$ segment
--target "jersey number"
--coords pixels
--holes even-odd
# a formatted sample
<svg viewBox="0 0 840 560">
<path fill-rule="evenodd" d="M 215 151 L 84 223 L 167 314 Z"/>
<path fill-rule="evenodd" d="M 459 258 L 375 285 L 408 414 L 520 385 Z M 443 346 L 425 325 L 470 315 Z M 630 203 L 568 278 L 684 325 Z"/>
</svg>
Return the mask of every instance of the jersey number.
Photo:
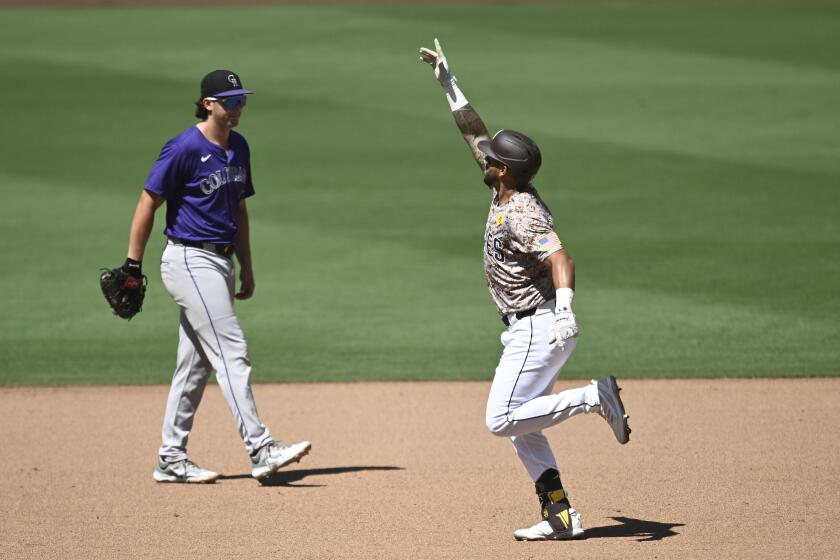
<svg viewBox="0 0 840 560">
<path fill-rule="evenodd" d="M 502 241 L 494 237 L 490 231 L 486 231 L 485 238 L 485 251 L 486 255 L 500 262 L 504 262 L 504 254 L 502 250 Z"/>
</svg>

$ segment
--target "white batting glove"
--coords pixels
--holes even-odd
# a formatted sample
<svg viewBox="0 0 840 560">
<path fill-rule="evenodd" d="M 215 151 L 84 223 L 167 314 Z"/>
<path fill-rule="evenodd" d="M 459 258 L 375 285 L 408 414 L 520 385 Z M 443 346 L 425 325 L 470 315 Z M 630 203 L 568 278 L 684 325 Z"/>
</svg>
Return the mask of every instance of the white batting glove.
<svg viewBox="0 0 840 560">
<path fill-rule="evenodd" d="M 549 344 L 555 344 L 562 351 L 565 347 L 565 342 L 570 339 L 574 338 L 579 335 L 579 330 L 574 313 L 572 311 L 571 307 L 573 296 L 573 290 L 569 288 L 561 288 L 556 291 L 555 319 L 549 335 Z"/>
<path fill-rule="evenodd" d="M 555 344 L 561 351 L 565 348 L 565 344 L 567 340 L 574 338 L 578 335 L 579 331 L 574 313 L 570 311 L 555 312 L 555 317 L 554 324 L 551 328 L 549 339 L 549 344 Z"/>
<path fill-rule="evenodd" d="M 442 48 L 437 38 L 434 39 L 435 48 L 434 50 L 423 47 L 420 48 L 420 60 L 427 63 L 433 67 L 435 75 L 438 80 L 442 85 L 447 86 L 453 78 L 449 70 L 447 61 Z"/>
<path fill-rule="evenodd" d="M 420 60 L 429 64 L 433 67 L 435 75 L 444 90 L 450 108 L 453 112 L 466 106 L 468 102 L 458 86 L 456 78 L 450 72 L 447 61 L 439 41 L 436 37 L 434 40 L 435 49 L 433 50 L 423 47 L 420 48 Z"/>
</svg>

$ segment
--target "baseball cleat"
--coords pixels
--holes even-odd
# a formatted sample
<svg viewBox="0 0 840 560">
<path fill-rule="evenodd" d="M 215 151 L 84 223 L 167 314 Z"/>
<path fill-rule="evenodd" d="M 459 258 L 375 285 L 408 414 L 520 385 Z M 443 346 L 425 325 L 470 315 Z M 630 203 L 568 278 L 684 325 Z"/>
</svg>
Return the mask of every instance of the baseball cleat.
<svg viewBox="0 0 840 560">
<path fill-rule="evenodd" d="M 286 445 L 279 442 L 271 442 L 263 447 L 251 458 L 252 464 L 252 476 L 258 480 L 262 480 L 270 476 L 286 465 L 297 462 L 309 452 L 311 448 L 311 444 L 307 441 Z"/>
<path fill-rule="evenodd" d="M 618 386 L 615 377 L 611 375 L 598 380 L 592 380 L 592 383 L 596 385 L 599 394 L 600 408 L 599 412 L 611 427 L 615 436 L 619 443 L 624 444 L 628 443 L 631 430 L 628 424 L 629 417 L 626 413 L 619 393 L 621 390 Z"/>
<path fill-rule="evenodd" d="M 584 534 L 580 514 L 573 508 L 568 509 L 570 524 L 564 531 L 556 531 L 548 521 L 544 520 L 531 527 L 520 529 L 514 532 L 514 538 L 518 541 L 568 540 L 578 538 Z"/>
<path fill-rule="evenodd" d="M 211 483 L 220 477 L 219 473 L 199 467 L 189 459 L 184 459 L 170 463 L 159 457 L 157 466 L 153 472 L 153 477 L 156 482 Z"/>
</svg>

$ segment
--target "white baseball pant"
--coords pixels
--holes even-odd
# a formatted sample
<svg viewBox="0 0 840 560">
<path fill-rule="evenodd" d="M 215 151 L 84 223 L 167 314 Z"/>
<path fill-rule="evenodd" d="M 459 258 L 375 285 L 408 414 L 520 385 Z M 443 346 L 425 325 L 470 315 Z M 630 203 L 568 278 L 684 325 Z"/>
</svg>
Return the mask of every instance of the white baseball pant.
<svg viewBox="0 0 840 560">
<path fill-rule="evenodd" d="M 579 414 L 599 411 L 599 398 L 596 386 L 592 384 L 551 394 L 560 370 L 573 352 L 577 339 L 566 340 L 564 350 L 547 342 L 554 319 L 554 299 L 537 308 L 533 315 L 519 319 L 513 314 L 508 315 L 509 327 L 500 335 L 504 348 L 489 394 L 486 412 L 486 425 L 492 434 L 502 437 L 510 437 L 517 454 L 534 482 L 547 469 L 558 469 L 556 459 L 542 430 Z"/>
</svg>

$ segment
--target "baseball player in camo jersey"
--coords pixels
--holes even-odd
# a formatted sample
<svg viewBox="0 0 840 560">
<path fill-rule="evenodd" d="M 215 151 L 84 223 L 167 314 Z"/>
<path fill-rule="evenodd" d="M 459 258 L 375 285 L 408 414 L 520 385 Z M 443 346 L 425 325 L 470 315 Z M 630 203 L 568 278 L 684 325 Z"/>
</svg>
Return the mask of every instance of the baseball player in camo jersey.
<svg viewBox="0 0 840 560">
<path fill-rule="evenodd" d="M 234 298 L 242 300 L 252 297 L 255 286 L 251 257 L 246 199 L 254 194 L 251 176 L 249 147 L 243 136 L 232 130 L 238 123 L 250 90 L 244 89 L 238 74 L 228 70 L 215 70 L 203 77 L 195 116 L 202 121 L 165 143 L 140 195 L 131 226 L 127 259 L 122 269 L 140 278 L 144 251 L 153 226 L 155 211 L 166 201 L 166 244 L 160 264 L 163 284 L 181 311 L 177 360 L 163 423 L 162 444 L 152 478 L 159 482 L 214 482 L 220 474 L 198 466 L 187 457 L 186 445 L 210 373 L 215 370 L 218 384 L 230 408 L 252 463 L 252 476 L 261 480 L 308 453 L 312 445 L 307 441 L 286 445 L 273 439 L 258 415 L 250 383 L 251 365 L 244 336 L 234 309 Z M 235 295 L 235 256 L 240 268 L 240 289 Z"/>
<path fill-rule="evenodd" d="M 486 425 L 492 434 L 510 438 L 517 454 L 534 483 L 539 500 L 542 519 L 534 526 L 514 531 L 516 540 L 572 539 L 584 535 L 580 515 L 572 508 L 561 482 L 556 460 L 542 430 L 579 414 L 598 413 L 607 421 L 618 441 L 623 444 L 629 441 L 630 430 L 615 378 L 610 376 L 575 389 L 551 393 L 559 372 L 575 349 L 578 328 L 572 306 L 575 277 L 574 264 L 555 232 L 551 213 L 531 182 L 541 165 L 541 154 L 533 140 L 514 130 L 501 130 L 490 139 L 486 126 L 464 96 L 451 73 L 439 42 L 435 38 L 435 49 L 420 48 L 421 60 L 431 65 L 445 93 L 456 122 L 484 175 L 484 181 L 493 193 L 484 236 L 484 270 L 491 297 L 496 305 L 506 328 L 501 337 L 504 349 L 491 386 L 486 412 Z"/>
</svg>

